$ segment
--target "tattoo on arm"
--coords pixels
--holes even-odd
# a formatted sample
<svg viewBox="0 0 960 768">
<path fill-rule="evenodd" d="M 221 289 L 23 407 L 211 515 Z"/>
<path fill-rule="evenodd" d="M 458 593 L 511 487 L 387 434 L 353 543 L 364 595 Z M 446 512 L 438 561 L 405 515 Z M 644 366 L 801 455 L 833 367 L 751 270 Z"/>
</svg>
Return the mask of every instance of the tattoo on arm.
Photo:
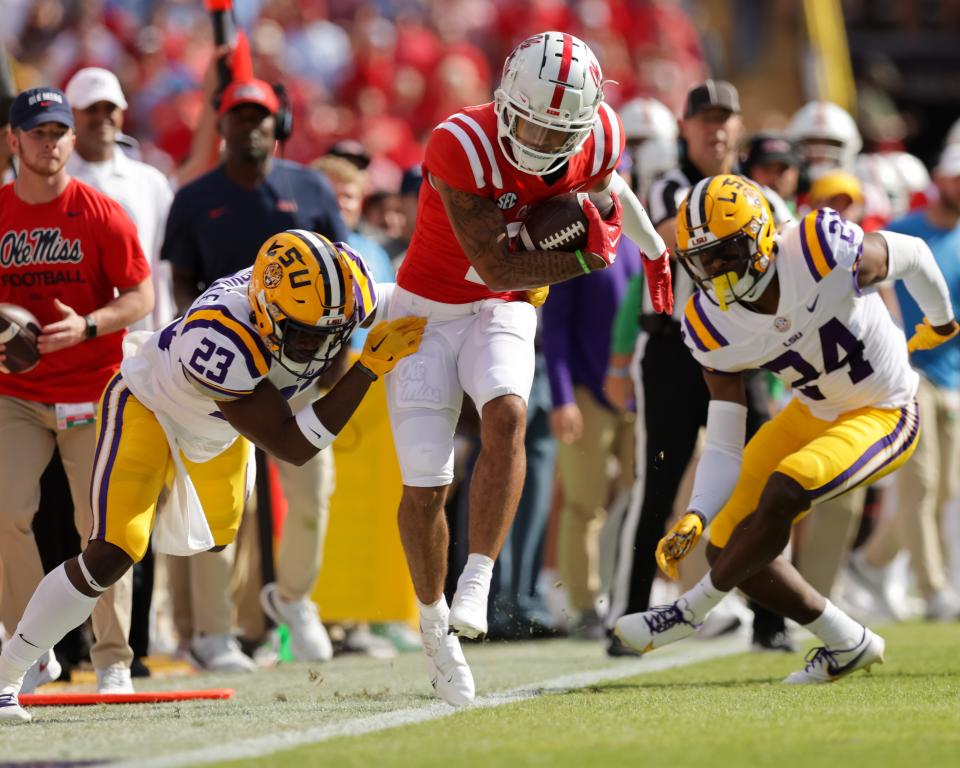
<svg viewBox="0 0 960 768">
<path fill-rule="evenodd" d="M 453 230 L 468 259 L 486 284 L 493 290 L 520 290 L 540 287 L 563 281 L 582 274 L 583 270 L 574 253 L 559 251 L 526 251 L 510 252 L 503 216 L 493 200 L 468 192 L 453 189 L 437 178 L 436 183 Z M 593 269 L 599 269 L 605 266 L 601 259 L 591 254 L 583 254 Z"/>
</svg>

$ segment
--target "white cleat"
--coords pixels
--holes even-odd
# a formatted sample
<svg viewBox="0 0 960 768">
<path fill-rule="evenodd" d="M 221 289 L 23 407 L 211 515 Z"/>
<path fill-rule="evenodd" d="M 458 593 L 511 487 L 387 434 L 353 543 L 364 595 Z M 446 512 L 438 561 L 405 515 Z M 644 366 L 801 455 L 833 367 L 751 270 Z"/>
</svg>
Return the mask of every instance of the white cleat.
<svg viewBox="0 0 960 768">
<path fill-rule="evenodd" d="M 316 604 L 307 597 L 295 602 L 287 602 L 280 597 L 276 583 L 271 583 L 264 586 L 260 593 L 260 602 L 266 614 L 278 625 L 285 624 L 289 631 L 292 656 L 298 661 L 329 661 L 333 656 L 333 647 L 328 634 L 320 620 Z"/>
<path fill-rule="evenodd" d="M 448 633 L 447 626 L 441 622 L 425 622 L 421 617 L 420 632 L 426 660 L 428 674 L 432 686 L 439 696 L 452 706 L 465 706 L 471 704 L 475 697 L 475 685 L 472 674 L 463 654 L 458 638 Z"/>
<path fill-rule="evenodd" d="M 787 684 L 821 684 L 834 682 L 859 669 L 869 671 L 872 665 L 884 663 L 885 640 L 864 627 L 864 633 L 859 643 L 848 649 L 829 649 L 825 647 L 815 647 L 807 655 L 805 668 L 791 674 L 782 681 Z"/>
<path fill-rule="evenodd" d="M 458 582 L 458 586 L 449 612 L 449 627 L 451 633 L 469 639 L 476 639 L 486 634 L 488 629 L 487 618 L 487 612 L 489 589 L 489 581 L 478 578 L 468 578 L 462 575 Z"/>
<path fill-rule="evenodd" d="M 40 657 L 28 671 L 24 677 L 20 692 L 24 694 L 32 694 L 40 686 L 58 679 L 62 671 L 62 667 L 51 648 L 47 653 Z"/>
<path fill-rule="evenodd" d="M 130 668 L 124 665 L 115 665 L 108 668 L 96 668 L 97 690 L 98 694 L 131 694 L 135 693 L 132 682 Z"/>
<path fill-rule="evenodd" d="M 256 664 L 250 657 L 243 653 L 238 642 L 231 634 L 218 634 L 216 635 L 197 635 L 192 641 L 190 647 L 191 654 L 201 668 L 209 671 L 226 672 L 252 672 L 256 670 Z"/>
<path fill-rule="evenodd" d="M 614 633 L 626 646 L 642 654 L 690 636 L 700 626 L 691 622 L 692 617 L 686 607 L 685 600 L 683 598 L 671 604 L 653 607 L 647 611 L 623 616 L 615 622 Z"/>
<path fill-rule="evenodd" d="M 5 692 L 0 694 L 0 723 L 19 724 L 32 721 L 32 716 L 24 709 L 20 705 L 18 701 L 18 694 L 15 692 Z"/>
</svg>

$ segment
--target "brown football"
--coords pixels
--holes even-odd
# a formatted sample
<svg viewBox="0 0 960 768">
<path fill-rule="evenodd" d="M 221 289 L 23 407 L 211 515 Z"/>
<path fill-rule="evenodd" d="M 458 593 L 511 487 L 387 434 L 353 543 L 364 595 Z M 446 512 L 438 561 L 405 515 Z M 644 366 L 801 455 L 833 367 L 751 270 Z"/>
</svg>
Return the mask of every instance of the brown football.
<svg viewBox="0 0 960 768">
<path fill-rule="evenodd" d="M 5 368 L 8 373 L 22 373 L 30 370 L 37 365 L 40 359 L 37 342 L 41 327 L 36 317 L 26 309 L 12 304 L 0 303 L 0 344 L 5 345 L 5 359 L 0 365 L 0 369 Z"/>
<path fill-rule="evenodd" d="M 522 225 L 517 238 L 519 247 L 524 250 L 555 250 L 572 251 L 585 248 L 588 241 L 588 220 L 581 207 L 579 197 L 586 194 L 571 192 L 548 198 L 537 203 L 532 207 Z M 609 193 L 590 193 L 589 198 L 598 209 L 601 217 L 606 218 L 613 209 L 613 201 Z"/>
</svg>

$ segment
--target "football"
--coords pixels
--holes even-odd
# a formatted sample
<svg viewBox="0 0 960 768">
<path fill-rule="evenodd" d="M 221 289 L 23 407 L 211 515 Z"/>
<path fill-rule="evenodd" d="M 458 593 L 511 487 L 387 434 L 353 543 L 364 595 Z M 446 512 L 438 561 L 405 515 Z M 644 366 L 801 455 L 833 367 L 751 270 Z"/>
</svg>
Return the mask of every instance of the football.
<svg viewBox="0 0 960 768">
<path fill-rule="evenodd" d="M 27 310 L 17 305 L 0 303 L 0 344 L 5 345 L 5 358 L 0 367 L 0 372 L 4 369 L 10 373 L 22 373 L 30 370 L 37 365 L 40 359 L 37 343 L 41 330 L 40 324 L 35 316 Z"/>
<path fill-rule="evenodd" d="M 581 207 L 580 198 L 588 196 L 604 219 L 610 214 L 613 208 L 613 200 L 609 193 L 566 193 L 542 200 L 532 207 L 522 225 L 517 238 L 520 246 L 523 250 L 555 250 L 572 251 L 585 248 L 588 241 L 588 220 Z"/>
</svg>

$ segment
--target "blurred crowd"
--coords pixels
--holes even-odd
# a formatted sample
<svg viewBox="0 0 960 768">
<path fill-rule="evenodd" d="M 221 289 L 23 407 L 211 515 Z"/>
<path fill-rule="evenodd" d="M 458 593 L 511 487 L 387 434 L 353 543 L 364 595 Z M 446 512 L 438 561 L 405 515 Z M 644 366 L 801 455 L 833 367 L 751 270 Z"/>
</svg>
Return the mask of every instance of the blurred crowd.
<svg viewBox="0 0 960 768">
<path fill-rule="evenodd" d="M 947 137 L 934 169 L 895 146 L 867 154 L 855 119 L 833 103 L 809 102 L 779 131 L 747 135 L 735 87 L 697 104 L 690 95 L 709 73 L 695 27 L 680 3 L 661 0 L 379 0 L 236 0 L 236 20 L 249 34 L 254 74 L 267 83 L 283 83 L 292 101 L 295 130 L 283 147 L 284 158 L 311 166 L 333 191 L 349 241 L 371 261 L 378 280 L 392 281 L 414 229 L 422 138 L 439 122 L 465 105 L 489 102 L 504 55 L 531 29 L 564 29 L 578 35 L 596 51 L 606 78 L 620 83 L 605 92 L 622 117 L 628 146 L 620 169 L 642 199 L 669 246 L 676 204 L 696 177 L 739 171 L 763 187 L 782 227 L 825 205 L 869 229 L 900 226 L 905 218 L 929 215 L 957 242 L 960 237 L 960 130 Z M 557 296 L 540 311 L 543 333 L 527 431 L 528 475 L 515 527 L 500 559 L 491 602 L 490 637 L 508 639 L 572 634 L 600 642 L 611 655 L 628 654 L 607 631 L 620 612 L 642 610 L 673 587 L 654 576 L 653 546 L 676 510 L 683 510 L 698 449 L 692 444 L 664 498 L 651 502 L 647 487 L 663 461 L 649 435 L 644 410 L 643 359 L 655 337 L 676 340 L 685 297 L 678 294 L 675 318 L 658 319 L 643 307 L 642 271 L 633 266 L 630 291 L 617 289 L 599 324 L 610 364 L 597 381 L 574 381 L 568 392 L 558 371 L 567 368 L 548 335 L 565 320 Z M 196 0 L 6 0 L 3 33 L 18 84 L 64 86 L 84 67 L 102 67 L 116 74 L 125 97 L 123 131 L 137 140 L 135 155 L 170 176 L 196 151 L 195 131 L 207 106 L 201 85 L 214 54 L 208 14 Z M 943 511 L 957 490 L 932 479 L 898 486 L 897 474 L 885 487 L 845 499 L 827 531 L 801 525 L 794 540 L 795 560 L 814 585 L 865 612 L 944 619 L 960 618 L 958 532 L 944 525 Z M 461 420 L 457 464 L 458 492 L 450 503 L 453 560 L 464 556 L 466 480 L 478 447 L 475 417 Z M 941 477 L 956 477 L 960 382 L 927 377 L 944 394 L 927 429 L 942 425 Z M 337 635 L 339 648 L 382 655 L 417 646 L 417 634 L 394 627 L 375 627 L 388 642 L 373 641 L 362 624 Z M 773 621 L 754 637 L 755 648 L 782 650 L 792 647 L 788 627 Z M 233 644 L 199 659 L 202 666 L 249 670 Z M 317 618 L 281 605 L 268 616 L 317 635 Z M 790 397 L 763 377 L 758 414 L 762 420 Z M 733 606 L 703 632 L 722 633 L 751 619 L 745 606 Z M 245 651 L 252 653 L 266 638 L 261 622 L 240 620 Z M 605 447 L 592 477 L 585 479 L 582 458 L 596 449 L 595 439 Z M 174 294 L 175 283 L 165 268 L 157 270 L 158 296 Z M 329 657 L 329 649 L 299 640 L 300 657 Z M 692 584 L 707 568 L 692 557 L 682 580 Z M 188 605 L 177 619 L 182 635 L 192 632 Z M 887 292 L 892 313 L 907 315 L 894 291 Z M 221 585 L 230 581 L 229 559 L 213 579 Z M 299 606 L 309 585 L 281 599 Z M 168 239 L 163 260 L 182 266 Z M 898 510 L 922 508 L 926 518 L 897 515 Z M 240 596 L 237 610 L 260 610 Z M 159 263 L 160 242 L 146 256 Z M 179 637 L 182 650 L 190 650 L 190 637 Z M 194 296 L 204 284 L 193 275 Z M 166 639 L 178 642 L 168 621 Z"/>
</svg>

